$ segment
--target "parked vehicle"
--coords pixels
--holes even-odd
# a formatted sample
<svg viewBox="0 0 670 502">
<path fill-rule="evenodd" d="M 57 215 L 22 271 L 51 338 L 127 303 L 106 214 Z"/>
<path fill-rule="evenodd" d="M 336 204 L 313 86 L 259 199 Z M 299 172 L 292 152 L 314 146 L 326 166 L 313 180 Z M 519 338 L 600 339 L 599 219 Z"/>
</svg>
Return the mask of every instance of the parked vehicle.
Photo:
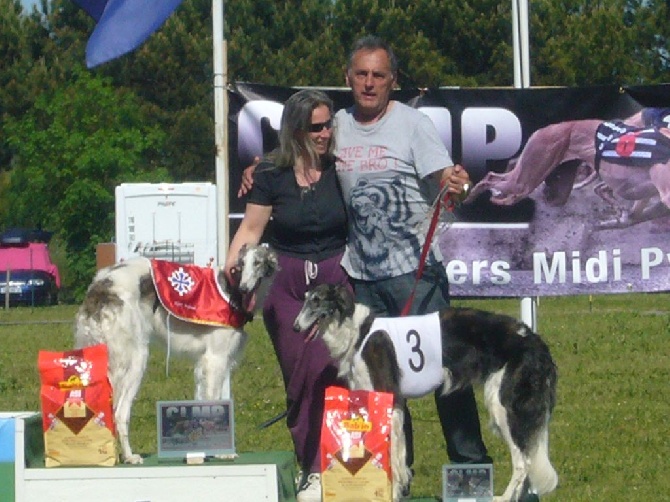
<svg viewBox="0 0 670 502">
<path fill-rule="evenodd" d="M 51 260 L 46 242 L 52 237 L 50 233 L 37 230 L 25 230 L 15 229 L 4 232 L 0 237 L 0 304 L 4 305 L 8 296 L 10 305 L 53 305 L 57 303 L 60 278 L 58 268 Z"/>
</svg>

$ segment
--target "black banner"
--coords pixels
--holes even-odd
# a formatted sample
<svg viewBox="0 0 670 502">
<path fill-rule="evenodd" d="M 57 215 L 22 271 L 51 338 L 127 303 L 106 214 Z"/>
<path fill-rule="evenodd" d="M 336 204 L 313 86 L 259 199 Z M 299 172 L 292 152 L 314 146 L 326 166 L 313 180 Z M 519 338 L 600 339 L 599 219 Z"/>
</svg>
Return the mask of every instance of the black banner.
<svg viewBox="0 0 670 502">
<path fill-rule="evenodd" d="M 503 89 L 440 89 L 397 91 L 393 98 L 420 109 L 432 119 L 455 162 L 465 165 L 475 185 L 473 196 L 457 212 L 455 222 L 445 226 L 439 236 L 454 297 L 512 297 L 604 293 L 667 291 L 670 287 L 670 245 L 666 236 L 670 228 L 670 107 L 670 84 L 664 86 Z M 230 210 L 237 219 L 244 210 L 244 200 L 236 197 L 242 169 L 275 145 L 284 100 L 298 89 L 239 83 L 230 94 L 229 134 L 231 151 Z M 324 89 L 333 99 L 338 108 L 352 105 L 350 89 Z"/>
</svg>

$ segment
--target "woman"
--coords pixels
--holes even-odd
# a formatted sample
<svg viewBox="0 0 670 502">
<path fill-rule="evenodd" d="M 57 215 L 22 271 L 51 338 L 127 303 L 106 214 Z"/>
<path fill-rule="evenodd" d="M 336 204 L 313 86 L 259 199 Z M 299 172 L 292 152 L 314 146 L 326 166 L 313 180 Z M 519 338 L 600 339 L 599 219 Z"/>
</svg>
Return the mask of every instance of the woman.
<svg viewBox="0 0 670 502">
<path fill-rule="evenodd" d="M 318 284 L 327 283 L 347 284 L 347 276 L 340 264 L 347 237 L 347 215 L 336 175 L 332 123 L 333 103 L 327 95 L 318 90 L 300 90 L 286 101 L 279 132 L 279 147 L 257 166 L 242 222 L 231 243 L 225 267 L 229 275 L 243 244 L 257 244 L 270 223 L 270 245 L 278 252 L 280 270 L 275 277 L 263 307 L 263 318 L 280 365 L 287 395 L 287 422 L 294 444 L 296 456 L 302 472 L 298 488 L 297 502 L 321 501 L 320 473 L 320 436 L 325 387 L 344 384 L 337 380 L 337 369 L 321 339 L 305 343 L 306 333 L 298 334 L 293 331 L 293 323 L 302 305 L 306 292 Z"/>
</svg>

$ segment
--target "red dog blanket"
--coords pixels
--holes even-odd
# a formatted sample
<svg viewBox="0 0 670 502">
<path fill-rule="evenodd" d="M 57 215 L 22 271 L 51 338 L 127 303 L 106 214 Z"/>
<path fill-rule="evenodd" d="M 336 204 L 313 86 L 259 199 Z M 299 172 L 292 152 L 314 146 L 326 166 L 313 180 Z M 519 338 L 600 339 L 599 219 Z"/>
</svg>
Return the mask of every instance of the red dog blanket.
<svg viewBox="0 0 670 502">
<path fill-rule="evenodd" d="M 219 285 L 216 271 L 210 267 L 201 267 L 189 264 L 183 264 L 153 259 L 151 263 L 152 276 L 160 302 L 170 314 L 182 320 L 202 324 L 233 327 L 238 328 L 243 326 L 247 319 L 247 314 L 242 310 L 231 305 L 230 298 Z"/>
</svg>

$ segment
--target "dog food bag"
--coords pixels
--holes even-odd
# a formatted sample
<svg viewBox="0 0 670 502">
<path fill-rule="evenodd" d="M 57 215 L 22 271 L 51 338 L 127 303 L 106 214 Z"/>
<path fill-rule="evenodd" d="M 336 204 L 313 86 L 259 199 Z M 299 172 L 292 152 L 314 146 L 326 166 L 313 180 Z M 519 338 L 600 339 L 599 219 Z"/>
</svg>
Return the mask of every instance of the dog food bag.
<svg viewBox="0 0 670 502">
<path fill-rule="evenodd" d="M 388 502 L 392 500 L 390 457 L 390 437 L 393 396 L 389 393 L 362 391 L 351 391 L 337 387 L 326 388 L 325 405 L 321 437 L 321 457 L 323 502 Z"/>
<path fill-rule="evenodd" d="M 66 466 L 88 466 L 92 465 L 111 466 L 116 464 L 117 457 L 112 406 L 112 390 L 107 374 L 108 357 L 107 346 L 103 344 L 82 349 L 63 352 L 39 351 L 38 364 L 41 381 L 41 401 L 45 450 L 45 467 Z"/>
</svg>

